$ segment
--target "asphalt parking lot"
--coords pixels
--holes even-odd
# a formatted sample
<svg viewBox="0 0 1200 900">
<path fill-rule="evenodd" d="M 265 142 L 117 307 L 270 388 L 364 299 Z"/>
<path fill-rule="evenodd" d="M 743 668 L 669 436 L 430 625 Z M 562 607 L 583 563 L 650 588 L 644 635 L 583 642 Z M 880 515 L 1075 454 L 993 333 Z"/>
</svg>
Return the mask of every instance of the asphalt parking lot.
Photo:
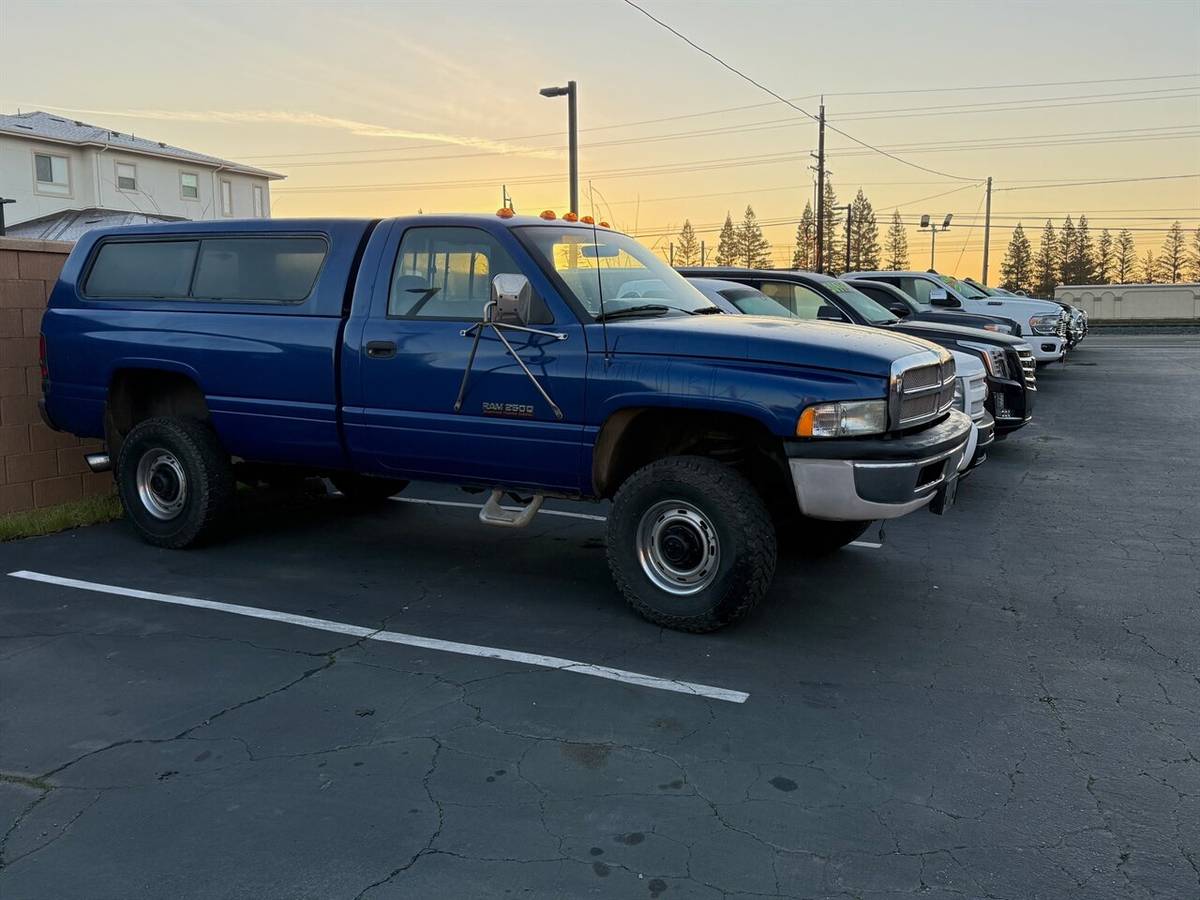
<svg viewBox="0 0 1200 900">
<path fill-rule="evenodd" d="M 0 892 L 6 900 L 106 898 L 745 897 L 1195 897 L 1200 895 L 1200 415 L 1200 335 L 1090 336 L 1065 365 L 1042 370 L 1035 422 L 995 449 L 944 518 L 921 513 L 888 525 L 882 547 L 854 546 L 821 563 L 782 562 L 769 602 L 743 625 L 704 637 L 661 631 L 628 612 L 607 575 L 601 521 L 545 514 L 525 533 L 483 528 L 464 507 L 395 502 L 379 513 L 351 513 L 339 499 L 248 502 L 234 540 L 196 552 L 145 547 L 122 522 L 0 547 L 0 572 L 31 572 L 43 580 L 0 576 Z M 417 486 L 405 498 L 475 502 L 460 492 Z M 557 504 L 555 510 L 603 516 L 603 507 Z M 258 619 L 256 609 L 305 619 Z"/>
</svg>

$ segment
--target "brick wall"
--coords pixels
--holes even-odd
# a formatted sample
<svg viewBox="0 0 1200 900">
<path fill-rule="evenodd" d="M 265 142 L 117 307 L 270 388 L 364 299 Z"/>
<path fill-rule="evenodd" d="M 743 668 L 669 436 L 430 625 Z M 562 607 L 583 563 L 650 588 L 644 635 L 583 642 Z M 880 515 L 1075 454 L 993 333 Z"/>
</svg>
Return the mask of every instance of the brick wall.
<svg viewBox="0 0 1200 900">
<path fill-rule="evenodd" d="M 36 406 L 40 393 L 38 338 L 41 319 L 49 293 L 72 246 L 68 243 L 0 238 L 0 514 L 50 506 L 113 490 L 111 475 L 89 473 L 83 460 L 84 451 L 100 448 L 98 442 L 82 442 L 73 436 L 52 431 L 42 423 Z"/>
</svg>

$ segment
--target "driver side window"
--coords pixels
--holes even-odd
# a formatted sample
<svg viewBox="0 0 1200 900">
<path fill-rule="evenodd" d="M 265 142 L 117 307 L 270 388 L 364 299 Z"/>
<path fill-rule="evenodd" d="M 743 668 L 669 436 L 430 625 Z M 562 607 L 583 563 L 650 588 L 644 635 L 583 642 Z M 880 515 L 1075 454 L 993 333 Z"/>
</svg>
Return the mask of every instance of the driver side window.
<svg viewBox="0 0 1200 900">
<path fill-rule="evenodd" d="M 813 320 L 818 319 L 818 311 L 828 304 L 825 298 L 813 290 L 803 285 L 785 282 L 775 282 L 763 281 L 759 287 L 762 292 L 784 306 L 799 318 Z"/>
<path fill-rule="evenodd" d="M 403 235 L 392 277 L 388 303 L 388 316 L 405 318 L 420 317 L 479 321 L 490 296 L 492 279 L 496 274 L 522 272 L 490 235 L 478 229 L 455 227 L 408 228 Z"/>
</svg>

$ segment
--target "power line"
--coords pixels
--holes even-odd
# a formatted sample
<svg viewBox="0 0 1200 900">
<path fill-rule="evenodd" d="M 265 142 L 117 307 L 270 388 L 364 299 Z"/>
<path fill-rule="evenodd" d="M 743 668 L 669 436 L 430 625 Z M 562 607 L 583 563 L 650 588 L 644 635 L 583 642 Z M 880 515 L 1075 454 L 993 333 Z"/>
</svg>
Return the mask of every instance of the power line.
<svg viewBox="0 0 1200 900">
<path fill-rule="evenodd" d="M 816 117 L 699 45 L 631 0 L 623 0 L 627 5 L 636 10 L 695 49 L 713 60 L 732 73 L 758 88 L 781 102 L 814 120 Z M 977 182 L 981 179 L 954 175 L 917 164 L 875 147 L 844 131 L 826 123 L 826 127 L 864 147 L 902 164 L 953 180 Z"/>
<path fill-rule="evenodd" d="M 998 191 L 1009 191 L 1032 190 L 1059 187 L 1070 187 L 1105 184 L 1141 182 L 1195 178 L 1200 177 L 1200 173 L 1190 173 L 1177 175 L 1155 176 L 1085 181 L 1068 181 L 1035 185 L 1027 185 L 994 189 Z"/>
</svg>

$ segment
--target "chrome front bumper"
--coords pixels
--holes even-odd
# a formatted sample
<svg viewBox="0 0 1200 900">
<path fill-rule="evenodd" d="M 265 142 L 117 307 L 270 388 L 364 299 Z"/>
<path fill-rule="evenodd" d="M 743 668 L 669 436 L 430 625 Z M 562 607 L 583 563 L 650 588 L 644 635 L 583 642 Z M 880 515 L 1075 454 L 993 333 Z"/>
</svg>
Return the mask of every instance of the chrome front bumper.
<svg viewBox="0 0 1200 900">
<path fill-rule="evenodd" d="M 968 416 L 954 410 L 945 424 L 936 427 L 947 435 L 924 455 L 912 454 L 913 446 L 902 439 L 890 443 L 900 452 L 888 455 L 889 442 L 877 441 L 862 444 L 874 451 L 857 458 L 816 458 L 789 453 L 789 467 L 800 510 L 805 515 L 817 519 L 855 521 L 896 518 L 915 511 L 928 504 L 947 479 L 955 478 L 976 429 Z M 839 441 L 842 448 L 854 442 Z M 819 449 L 811 442 L 808 448 Z"/>
</svg>

